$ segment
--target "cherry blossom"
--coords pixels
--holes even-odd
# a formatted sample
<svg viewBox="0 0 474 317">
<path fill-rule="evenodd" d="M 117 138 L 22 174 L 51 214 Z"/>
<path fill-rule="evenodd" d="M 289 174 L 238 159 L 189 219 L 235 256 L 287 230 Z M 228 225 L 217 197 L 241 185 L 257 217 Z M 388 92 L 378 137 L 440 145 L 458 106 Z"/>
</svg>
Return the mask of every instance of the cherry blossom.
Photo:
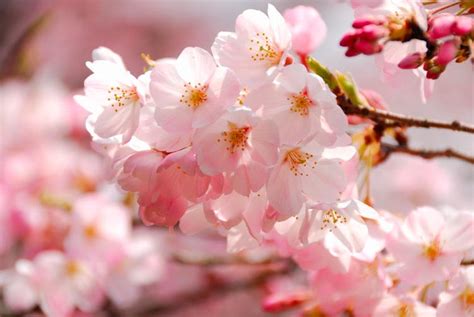
<svg viewBox="0 0 474 317">
<path fill-rule="evenodd" d="M 355 150 L 352 146 L 342 147 L 338 147 L 331 149 L 322 147 L 314 141 L 304 143 L 298 143 L 291 146 L 285 146 L 281 148 L 280 155 L 278 163 L 271 172 L 267 182 L 267 188 L 269 203 L 277 210 L 280 219 L 285 219 L 299 211 L 307 199 L 316 202 L 332 202 L 337 200 L 345 188 L 346 182 L 344 172 L 341 166 L 341 162 L 349 160 L 355 154 Z"/>
<path fill-rule="evenodd" d="M 271 119 L 279 126 L 281 144 L 294 144 L 311 135 L 315 135 L 315 139 L 322 145 L 333 145 L 338 136 L 344 135 L 347 127 L 347 119 L 339 107 L 335 104 L 333 96 L 324 85 L 320 79 L 313 74 L 308 73 L 302 65 L 296 64 L 285 67 L 273 82 L 249 93 L 245 101 L 254 110 L 261 113 L 262 117 Z"/>
<path fill-rule="evenodd" d="M 463 212 L 446 217 L 434 208 L 422 207 L 411 212 L 400 227 L 391 234 L 387 242 L 387 248 L 401 265 L 399 272 L 400 278 L 414 285 L 419 285 L 447 279 L 457 272 L 465 252 L 474 247 L 474 218 L 471 213 Z"/>
<path fill-rule="evenodd" d="M 291 47 L 291 33 L 288 26 L 283 18 L 273 5 L 268 4 L 268 16 L 260 11 L 250 9 L 245 11 L 237 17 L 235 28 L 235 32 L 220 32 L 217 36 L 212 47 L 212 53 L 218 64 L 228 67 L 235 71 L 244 86 L 250 88 L 258 86 L 265 81 L 268 75 L 274 74 L 285 65 L 288 56 L 288 52 Z"/>
<path fill-rule="evenodd" d="M 127 143 L 131 138 L 138 126 L 140 114 L 140 110 L 145 98 L 146 89 L 139 80 L 129 73 L 124 67 L 120 60 L 111 52 L 104 54 L 103 47 L 100 51 L 95 53 L 96 58 L 107 58 L 105 59 L 97 59 L 92 62 L 87 62 L 86 65 L 93 73 L 84 81 L 85 91 L 85 96 L 76 96 L 76 101 L 91 113 L 90 118 L 94 123 L 94 133 L 103 138 L 109 138 L 120 135 L 122 143 Z"/>
<path fill-rule="evenodd" d="M 239 83 L 232 71 L 224 67 L 218 67 L 210 54 L 201 48 L 185 48 L 176 60 L 162 60 L 157 62 L 151 74 L 150 91 L 156 105 L 155 118 L 159 126 L 170 132 L 186 132 L 194 128 L 198 128 L 208 125 L 218 118 L 230 107 L 235 103 L 240 91 Z"/>
</svg>

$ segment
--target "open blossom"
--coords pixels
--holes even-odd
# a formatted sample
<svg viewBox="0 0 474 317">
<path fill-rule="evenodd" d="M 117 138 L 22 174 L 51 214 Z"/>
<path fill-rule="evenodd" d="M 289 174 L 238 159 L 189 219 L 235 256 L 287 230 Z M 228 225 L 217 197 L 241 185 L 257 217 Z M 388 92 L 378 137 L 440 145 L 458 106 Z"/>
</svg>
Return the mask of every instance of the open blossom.
<svg viewBox="0 0 474 317">
<path fill-rule="evenodd" d="M 245 11 L 237 18 L 235 26 L 235 32 L 219 32 L 212 47 L 212 52 L 218 64 L 228 67 L 235 71 L 244 86 L 248 88 L 252 88 L 258 86 L 266 80 L 267 76 L 273 74 L 277 70 L 284 66 L 291 44 L 291 33 L 284 19 L 274 6 L 270 4 L 268 6 L 268 16 L 260 11 L 250 9 Z"/>
<path fill-rule="evenodd" d="M 93 55 L 102 59 L 97 59 L 92 62 L 87 62 L 86 65 L 94 73 L 84 80 L 85 96 L 76 96 L 76 101 L 91 113 L 90 120 L 94 121 L 93 132 L 102 138 L 109 138 L 120 135 L 122 143 L 127 143 L 131 138 L 138 127 L 141 107 L 145 100 L 146 88 L 140 81 L 127 71 L 114 52 L 110 52 L 102 53 L 103 49 L 99 49 L 100 53 L 96 51 Z"/>
<path fill-rule="evenodd" d="M 95 273 L 86 262 L 73 258 L 69 257 L 58 251 L 46 251 L 38 254 L 32 262 L 24 260 L 17 263 L 17 276 L 13 276 L 12 283 L 7 286 L 6 297 L 8 305 L 19 310 L 24 310 L 38 304 L 46 315 L 54 317 L 70 316 L 76 308 L 85 312 L 95 311 L 102 303 L 103 295 L 99 282 Z"/>
<path fill-rule="evenodd" d="M 65 243 L 69 253 L 74 255 L 92 259 L 102 258 L 111 261 L 120 256 L 119 246 L 127 241 L 129 237 L 131 224 L 130 219 L 130 214 L 126 208 L 99 195 L 91 195 L 82 197 L 75 202 L 72 213 L 71 228 L 67 239 Z"/>
<path fill-rule="evenodd" d="M 265 119 L 272 119 L 279 127 L 280 140 L 282 144 L 294 144 L 299 142 L 313 134 L 317 142 L 323 145 L 332 145 L 338 137 L 344 135 L 347 127 L 347 118 L 341 109 L 335 102 L 334 97 L 317 76 L 307 72 L 304 66 L 300 64 L 286 66 L 272 83 L 267 84 L 256 90 L 250 92 L 246 99 L 248 105 Z"/>
<path fill-rule="evenodd" d="M 216 175 L 223 172 L 231 173 L 230 179 L 243 194 L 247 194 L 251 191 L 258 191 L 265 183 L 268 168 L 277 162 L 279 140 L 277 126 L 271 120 L 263 120 L 253 115 L 251 111 L 241 109 L 228 113 L 211 125 L 196 132 L 193 142 L 193 146 L 198 164 L 203 173 L 210 175 Z M 238 186 L 239 183 L 243 183 L 244 187 Z"/>
<path fill-rule="evenodd" d="M 378 304 L 374 311 L 373 316 L 376 317 L 398 317 L 402 316 L 425 317 L 436 317 L 436 309 L 425 304 L 413 298 L 409 297 L 405 297 L 399 298 L 395 296 L 390 294 L 386 294 L 381 300 Z M 455 315 L 451 315 L 454 317 Z"/>
<path fill-rule="evenodd" d="M 437 311 L 437 317 L 449 316 L 466 317 L 474 316 L 474 267 L 470 266 L 462 269 L 449 283 L 447 291 L 440 294 L 439 298 L 440 298 Z"/>
<path fill-rule="evenodd" d="M 150 91 L 156 106 L 155 111 L 155 118 L 159 126 L 170 132 L 188 132 L 196 128 L 200 128 L 211 123 L 221 116 L 225 111 L 235 103 L 240 91 L 239 83 L 232 71 L 225 67 L 218 67 L 210 54 L 201 48 L 194 48 L 188 47 L 182 51 L 176 60 L 165 59 L 157 62 L 151 74 Z"/>
<path fill-rule="evenodd" d="M 279 214 L 279 219 L 285 219 L 292 215 L 296 214 L 301 208 L 306 200 L 310 200 L 314 202 L 333 202 L 338 200 L 346 185 L 346 181 L 341 162 L 351 159 L 355 153 L 355 148 L 351 146 L 343 147 L 338 147 L 331 149 L 322 147 L 314 141 L 309 140 L 305 143 L 299 143 L 281 148 L 278 164 L 271 171 L 267 184 L 267 190 L 269 202 Z"/>
<path fill-rule="evenodd" d="M 299 5 L 284 12 L 284 17 L 291 32 L 292 38 L 292 49 L 300 55 L 305 56 L 313 51 L 322 43 L 326 36 L 327 29 L 326 25 L 320 16 L 317 10 L 312 7 Z"/>
<path fill-rule="evenodd" d="M 428 207 L 422 207 L 411 212 L 400 227 L 391 234 L 387 242 L 387 249 L 401 265 L 398 273 L 403 281 L 416 285 L 421 285 L 436 281 L 445 280 L 457 272 L 465 252 L 474 247 L 474 216 L 467 212 L 460 212 L 446 219 L 439 211 Z"/>
</svg>

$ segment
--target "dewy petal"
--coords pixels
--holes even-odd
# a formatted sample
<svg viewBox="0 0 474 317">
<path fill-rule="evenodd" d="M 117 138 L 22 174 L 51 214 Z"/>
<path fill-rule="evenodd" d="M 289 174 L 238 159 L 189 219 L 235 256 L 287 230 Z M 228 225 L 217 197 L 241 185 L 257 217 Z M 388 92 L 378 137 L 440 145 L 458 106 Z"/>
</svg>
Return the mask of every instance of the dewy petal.
<svg viewBox="0 0 474 317">
<path fill-rule="evenodd" d="M 202 85 L 207 84 L 217 67 L 213 58 L 210 53 L 203 49 L 198 47 L 189 47 L 184 49 L 178 57 L 176 63 L 176 68 L 177 72 L 184 81 L 193 85 Z"/>
<path fill-rule="evenodd" d="M 272 4 L 268 4 L 268 15 L 270 24 L 272 31 L 273 37 L 275 42 L 282 50 L 285 49 L 290 48 L 291 44 L 291 33 L 283 17 Z"/>
</svg>

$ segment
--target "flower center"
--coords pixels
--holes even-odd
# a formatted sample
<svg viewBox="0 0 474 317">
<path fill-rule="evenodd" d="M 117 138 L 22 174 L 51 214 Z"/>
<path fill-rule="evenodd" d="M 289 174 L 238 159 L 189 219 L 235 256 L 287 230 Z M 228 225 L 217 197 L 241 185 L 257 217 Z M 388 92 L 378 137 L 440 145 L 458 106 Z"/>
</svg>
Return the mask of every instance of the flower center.
<svg viewBox="0 0 474 317">
<path fill-rule="evenodd" d="M 80 271 L 80 265 L 78 262 L 74 261 L 68 261 L 66 264 L 65 270 L 67 275 L 71 277 L 79 273 Z"/>
<path fill-rule="evenodd" d="M 127 87 L 113 86 L 109 88 L 107 101 L 110 102 L 110 105 L 116 113 L 121 108 L 131 103 L 135 103 L 140 99 L 137 92 L 136 87 Z"/>
<path fill-rule="evenodd" d="M 333 209 L 329 209 L 323 212 L 322 222 L 320 230 L 326 229 L 328 226 L 332 226 L 331 227 L 330 231 L 332 231 L 332 227 L 337 228 L 337 224 L 343 224 L 347 223 L 347 217 L 340 214 L 335 210 Z"/>
<path fill-rule="evenodd" d="M 257 33 L 254 37 L 250 39 L 250 42 L 248 50 L 252 53 L 251 57 L 253 61 L 258 62 L 267 62 L 271 66 L 278 65 L 283 54 L 280 50 L 276 48 L 270 40 L 266 33 L 262 32 L 261 33 Z"/>
<path fill-rule="evenodd" d="M 466 288 L 460 296 L 460 298 L 463 303 L 465 307 L 469 307 L 474 306 L 474 290 L 470 289 L 471 288 L 467 287 Z"/>
<path fill-rule="evenodd" d="M 87 225 L 84 229 L 84 233 L 85 237 L 89 239 L 93 239 L 97 237 L 97 231 L 95 227 L 96 226 L 91 225 Z"/>
<path fill-rule="evenodd" d="M 296 176 L 300 175 L 301 177 L 305 174 L 300 172 L 299 171 L 300 166 L 305 167 L 307 167 L 309 163 L 308 161 L 312 158 L 313 158 L 313 155 L 302 151 L 298 148 L 296 148 L 286 152 L 284 159 L 284 162 L 289 164 L 290 168 L 290 171 Z M 316 165 L 316 161 L 314 161 L 312 165 L 313 170 L 314 169 Z M 309 175 L 307 174 L 306 174 L 307 177 Z"/>
<path fill-rule="evenodd" d="M 290 111 L 300 114 L 302 116 L 307 116 L 309 113 L 309 109 L 312 104 L 313 104 L 311 100 L 304 91 L 303 91 L 298 94 L 295 94 L 288 98 L 287 99 L 291 104 Z"/>
<path fill-rule="evenodd" d="M 220 138 L 217 139 L 217 143 L 223 141 L 227 143 L 227 147 L 226 148 L 231 154 L 235 153 L 239 149 L 243 151 L 246 147 L 248 138 L 248 135 L 250 131 L 250 127 L 239 127 L 234 123 L 228 121 L 228 130 L 221 133 L 222 139 Z"/>
<path fill-rule="evenodd" d="M 402 304 L 399 308 L 397 312 L 398 315 L 396 316 L 401 317 L 414 317 L 414 311 L 412 306 L 404 304 Z"/>
<path fill-rule="evenodd" d="M 190 82 L 184 85 L 185 89 L 184 93 L 181 95 L 180 102 L 189 107 L 195 109 L 202 105 L 205 101 L 206 102 L 208 97 L 206 92 L 207 92 L 208 85 L 202 85 L 199 83 L 193 86 Z"/>
<path fill-rule="evenodd" d="M 438 241 L 435 240 L 428 245 L 425 245 L 423 248 L 423 253 L 430 261 L 434 261 L 441 253 L 441 248 Z"/>
</svg>

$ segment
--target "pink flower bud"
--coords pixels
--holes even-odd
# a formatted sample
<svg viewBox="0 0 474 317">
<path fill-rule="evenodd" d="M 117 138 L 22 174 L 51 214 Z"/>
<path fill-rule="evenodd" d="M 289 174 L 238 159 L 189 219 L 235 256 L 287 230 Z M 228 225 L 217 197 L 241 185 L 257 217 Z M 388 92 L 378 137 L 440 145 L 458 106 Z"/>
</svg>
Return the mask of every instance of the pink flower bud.
<svg viewBox="0 0 474 317">
<path fill-rule="evenodd" d="M 446 65 L 456 57 L 458 50 L 458 45 L 457 45 L 455 40 L 451 40 L 444 42 L 440 47 L 437 55 L 438 57 L 437 62 L 441 65 Z"/>
<path fill-rule="evenodd" d="M 473 28 L 473 19 L 469 17 L 465 16 L 460 16 L 458 17 L 457 17 L 455 22 L 452 26 L 451 32 L 455 35 L 463 36 L 469 33 Z"/>
<path fill-rule="evenodd" d="M 340 41 L 340 45 L 344 47 L 348 47 L 352 46 L 355 42 L 356 38 L 355 36 L 356 32 L 352 31 L 346 33 Z"/>
<path fill-rule="evenodd" d="M 371 16 L 364 16 L 366 17 L 356 18 L 352 24 L 353 29 L 354 28 L 362 28 L 368 25 L 380 25 L 384 24 L 387 20 L 385 16 L 379 16 L 375 17 Z"/>
<path fill-rule="evenodd" d="M 286 10 L 284 14 L 285 20 L 290 29 L 292 36 L 292 45 L 294 50 L 301 55 L 306 55 L 310 53 L 318 47 L 322 43 L 326 36 L 327 30 L 325 23 L 320 16 L 317 10 L 312 7 L 304 6 L 299 6 Z"/>
<path fill-rule="evenodd" d="M 429 36 L 433 39 L 438 39 L 447 36 L 451 34 L 451 29 L 456 19 L 454 15 L 450 14 L 442 14 L 444 15 L 435 16 L 430 22 L 430 27 L 428 31 Z"/>
<path fill-rule="evenodd" d="M 345 56 L 350 57 L 356 56 L 360 54 L 362 52 L 360 52 L 352 47 L 349 47 L 345 53 Z"/>
<path fill-rule="evenodd" d="M 372 41 L 374 41 L 384 36 L 388 35 L 388 30 L 382 27 L 374 25 L 368 25 L 362 28 L 362 32 L 360 36 L 365 40 Z"/>
<path fill-rule="evenodd" d="M 417 52 L 403 58 L 399 63 L 398 66 L 403 69 L 413 69 L 418 68 L 423 62 L 426 54 Z"/>
<path fill-rule="evenodd" d="M 356 42 L 354 46 L 356 50 L 366 55 L 370 55 L 381 51 L 382 47 L 382 46 L 377 43 L 361 40 L 357 42 Z"/>
</svg>

